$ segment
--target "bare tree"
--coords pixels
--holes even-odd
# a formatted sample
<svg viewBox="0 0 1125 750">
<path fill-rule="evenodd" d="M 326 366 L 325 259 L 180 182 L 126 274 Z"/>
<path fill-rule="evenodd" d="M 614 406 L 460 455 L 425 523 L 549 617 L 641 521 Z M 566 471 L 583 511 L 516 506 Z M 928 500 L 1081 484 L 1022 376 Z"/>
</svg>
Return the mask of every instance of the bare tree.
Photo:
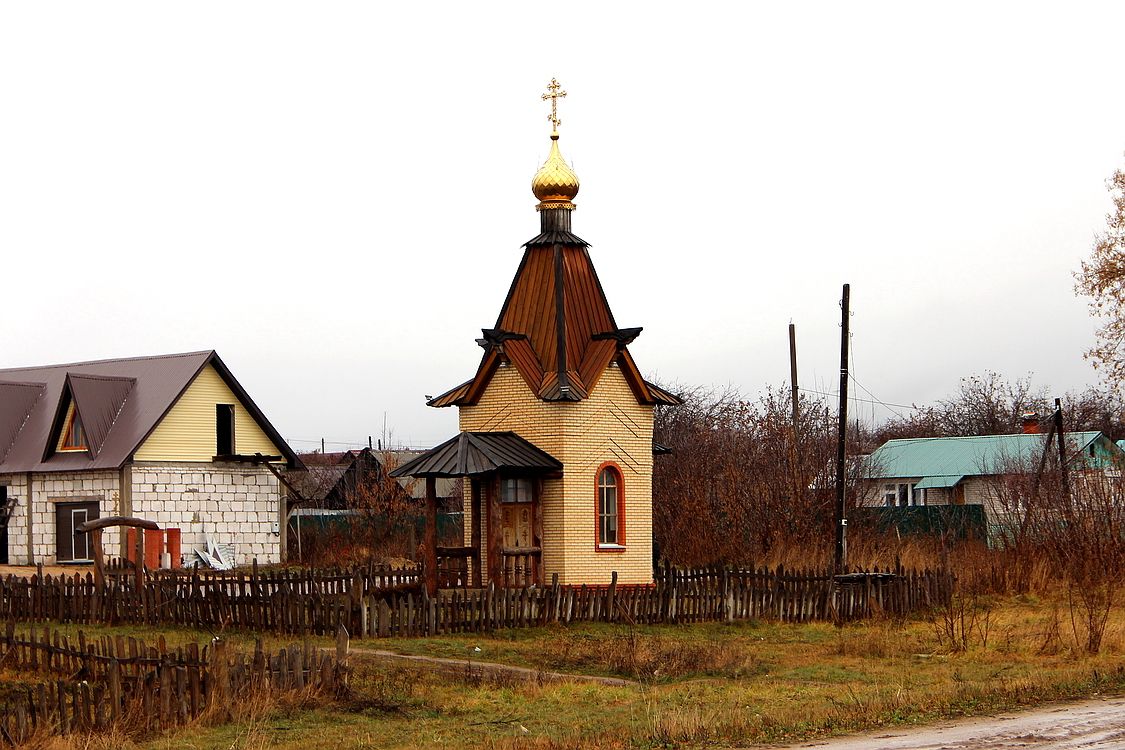
<svg viewBox="0 0 1125 750">
<path fill-rule="evenodd" d="M 733 389 L 717 390 L 687 389 L 684 405 L 657 413 L 655 441 L 672 448 L 672 455 L 657 458 L 654 473 L 654 535 L 660 555 L 676 563 L 694 565 L 721 562 L 784 562 L 797 558 L 804 564 L 822 564 L 831 558 L 834 541 L 835 422 L 826 417 L 825 403 L 801 397 L 800 422 L 794 435 L 789 389 L 769 389 L 758 399 L 750 402 Z M 854 502 L 861 462 L 854 458 L 849 465 L 849 498 Z M 850 445 L 859 449 L 871 442 L 858 433 L 850 437 Z"/>
<path fill-rule="evenodd" d="M 976 435 L 1010 434 L 1020 432 L 1024 415 L 1030 413 L 1044 416 L 1054 411 L 1046 387 L 1033 387 L 1030 376 L 1012 381 L 994 372 L 987 371 L 982 375 L 976 375 L 961 379 L 957 393 L 930 406 L 917 407 L 909 414 L 891 419 L 874 429 L 878 444 L 891 439 L 929 437 L 954 437 Z M 1125 400 L 1114 388 L 1090 387 L 1082 391 L 1067 393 L 1062 400 L 1072 430 L 1099 430 L 1114 438 L 1125 436 Z"/>
<path fill-rule="evenodd" d="M 1100 651 L 1108 620 L 1125 582 L 1125 484 L 1120 467 L 1105 459 L 1090 460 L 1072 452 L 1064 471 L 1052 446 L 1045 443 L 1045 462 L 1036 457 L 1019 462 L 1012 461 L 992 482 L 992 494 L 998 517 L 1003 521 L 994 541 L 1004 557 L 999 562 L 1010 578 L 1006 583 L 1016 590 L 1038 589 L 1048 594 L 1060 582 L 1065 588 L 1075 649 L 1093 655 Z"/>
<path fill-rule="evenodd" d="M 1097 368 L 1101 370 L 1111 383 L 1120 383 L 1125 375 L 1125 170 L 1118 169 L 1113 175 L 1108 184 L 1114 208 L 1106 217 L 1106 230 L 1096 238 L 1090 259 L 1083 262 L 1077 275 L 1076 292 L 1092 298 L 1090 305 L 1092 314 L 1105 320 L 1098 332 L 1097 343 L 1087 354 Z"/>
</svg>

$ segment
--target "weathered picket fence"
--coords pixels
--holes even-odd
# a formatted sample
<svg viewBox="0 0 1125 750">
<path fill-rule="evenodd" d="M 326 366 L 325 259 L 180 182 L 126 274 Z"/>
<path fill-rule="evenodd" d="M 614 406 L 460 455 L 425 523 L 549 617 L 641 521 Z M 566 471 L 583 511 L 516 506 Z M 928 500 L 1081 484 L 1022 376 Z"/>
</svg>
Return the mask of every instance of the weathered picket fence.
<svg viewBox="0 0 1125 750">
<path fill-rule="evenodd" d="M 827 571 L 788 571 L 781 569 L 716 567 L 687 570 L 661 565 L 651 585 L 617 585 L 616 580 L 605 586 L 560 586 L 556 577 L 549 586 L 444 590 L 432 598 L 424 593 L 414 571 L 375 577 L 356 570 L 351 576 L 322 577 L 301 571 L 249 572 L 168 577 L 151 575 L 139 592 L 129 578 L 109 579 L 103 588 L 96 587 L 91 576 L 7 578 L 0 582 L 0 617 L 20 621 L 53 621 L 75 623 L 171 625 L 329 636 L 342 625 L 355 637 L 419 636 L 576 622 L 681 623 L 767 619 L 789 622 L 857 620 L 879 614 L 902 615 L 949 601 L 955 578 L 945 571 L 869 571 L 838 577 Z"/>
<path fill-rule="evenodd" d="M 347 685 L 347 632 L 339 631 L 335 654 L 312 647 L 307 643 L 272 653 L 263 650 L 259 641 L 249 659 L 243 652 L 231 653 L 222 639 L 202 648 L 193 643 L 172 650 L 166 647 L 163 639 L 152 645 L 120 636 L 89 639 L 80 631 L 75 641 L 48 629 L 17 636 L 13 623 L 6 625 L 0 666 L 43 679 L 20 696 L 0 705 L 0 737 L 18 746 L 39 729 L 61 734 L 106 728 L 123 721 L 131 730 L 152 731 L 186 723 L 210 710 L 224 719 L 239 702 L 301 689 L 330 695 Z"/>
<path fill-rule="evenodd" d="M 359 601 L 368 598 L 421 590 L 417 569 L 368 566 L 345 570 L 258 570 L 256 566 L 249 570 L 224 572 L 195 570 L 180 572 L 158 571 L 147 574 L 143 587 L 138 590 L 132 576 L 107 576 L 104 586 L 98 586 L 92 574 L 67 576 L 36 575 L 26 578 L 9 576 L 0 581 L 0 618 L 22 621 L 54 621 L 79 624 L 125 624 L 166 625 L 218 629 L 227 628 L 308 635 L 332 635 L 341 624 L 354 633 L 361 629 Z"/>
<path fill-rule="evenodd" d="M 661 568 L 653 585 L 616 585 L 616 573 L 608 586 L 560 586 L 555 578 L 551 586 L 516 589 L 491 587 L 480 590 L 454 589 L 429 598 L 424 592 L 402 592 L 362 602 L 360 637 L 411 637 L 582 622 L 616 622 L 634 624 L 670 624 L 764 619 L 786 622 L 830 621 L 847 622 L 879 615 L 902 616 L 948 602 L 956 579 L 946 571 L 868 571 L 837 578 L 831 572 L 714 568 L 688 570 Z"/>
</svg>

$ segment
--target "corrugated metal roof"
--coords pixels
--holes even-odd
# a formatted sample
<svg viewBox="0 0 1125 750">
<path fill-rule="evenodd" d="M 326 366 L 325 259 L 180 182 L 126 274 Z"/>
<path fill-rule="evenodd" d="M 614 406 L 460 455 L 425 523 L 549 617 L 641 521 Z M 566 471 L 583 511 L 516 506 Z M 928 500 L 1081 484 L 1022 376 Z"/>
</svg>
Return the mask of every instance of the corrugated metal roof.
<svg viewBox="0 0 1125 750">
<path fill-rule="evenodd" d="M 562 470 L 562 463 L 520 436 L 513 432 L 463 432 L 458 435 L 400 466 L 390 474 L 395 477 L 415 476 L 456 477 L 484 474 L 502 470 L 544 473 Z"/>
<path fill-rule="evenodd" d="M 4 462 L 17 437 L 23 428 L 37 402 L 46 391 L 46 383 L 0 382 L 0 466 Z"/>
<path fill-rule="evenodd" d="M 205 366 L 212 365 L 292 466 L 300 464 L 295 455 L 213 350 L 196 352 L 0 370 L 0 396 L 21 392 L 18 386 L 29 382 L 42 383 L 42 392 L 26 415 L 20 416 L 21 409 L 6 403 L 0 407 L 0 441 L 8 434 L 14 435 L 5 455 L 0 446 L 0 473 L 69 471 L 120 468 L 132 455 Z M 96 451 L 55 453 L 50 450 L 52 435 L 56 438 L 60 420 L 66 409 L 65 397 L 72 389 L 88 438 L 94 433 L 100 443 Z"/>
<path fill-rule="evenodd" d="M 1013 463 L 1025 464 L 1037 461 L 1044 451 L 1047 434 L 1015 434 L 1008 435 L 906 439 L 889 441 L 872 453 L 867 462 L 872 477 L 879 478 L 903 477 L 908 478 L 951 476 L 976 476 L 1000 473 Z M 1066 435 L 1068 452 L 1073 456 L 1084 450 L 1103 434 L 1097 431 L 1070 433 Z"/>
<path fill-rule="evenodd" d="M 85 432 L 91 454 L 96 456 L 99 452 L 136 382 L 136 378 L 128 377 L 98 376 L 75 373 L 68 373 L 65 390 L 72 394 L 75 405 Z"/>
<path fill-rule="evenodd" d="M 939 475 L 935 476 L 927 476 L 915 485 L 916 489 L 946 488 L 955 486 L 965 477 L 962 475 Z"/>
</svg>

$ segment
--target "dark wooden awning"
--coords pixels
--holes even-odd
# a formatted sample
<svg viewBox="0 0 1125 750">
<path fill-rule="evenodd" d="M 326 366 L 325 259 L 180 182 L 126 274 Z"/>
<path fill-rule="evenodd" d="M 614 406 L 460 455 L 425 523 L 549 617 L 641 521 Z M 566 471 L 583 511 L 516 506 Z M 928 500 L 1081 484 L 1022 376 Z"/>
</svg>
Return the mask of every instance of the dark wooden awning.
<svg viewBox="0 0 1125 750">
<path fill-rule="evenodd" d="M 513 432 L 463 432 L 397 468 L 390 474 L 395 477 L 459 477 L 479 475 L 502 471 L 537 474 L 546 474 L 561 471 L 562 463 L 520 436 Z"/>
</svg>

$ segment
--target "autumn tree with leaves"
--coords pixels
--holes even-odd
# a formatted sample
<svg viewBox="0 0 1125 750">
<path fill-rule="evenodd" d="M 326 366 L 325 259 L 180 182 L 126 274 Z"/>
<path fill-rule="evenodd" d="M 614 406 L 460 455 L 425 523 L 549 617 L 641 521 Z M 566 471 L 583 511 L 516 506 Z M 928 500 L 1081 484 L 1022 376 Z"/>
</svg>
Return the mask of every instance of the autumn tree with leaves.
<svg viewBox="0 0 1125 750">
<path fill-rule="evenodd" d="M 1125 380 L 1125 170 L 1118 169 L 1109 181 L 1109 188 L 1115 209 L 1106 215 L 1107 227 L 1096 239 L 1091 257 L 1082 263 L 1077 279 L 1076 291 L 1092 298 L 1090 305 L 1092 313 L 1104 321 L 1097 333 L 1097 343 L 1086 355 L 1111 383 L 1119 384 Z"/>
</svg>

